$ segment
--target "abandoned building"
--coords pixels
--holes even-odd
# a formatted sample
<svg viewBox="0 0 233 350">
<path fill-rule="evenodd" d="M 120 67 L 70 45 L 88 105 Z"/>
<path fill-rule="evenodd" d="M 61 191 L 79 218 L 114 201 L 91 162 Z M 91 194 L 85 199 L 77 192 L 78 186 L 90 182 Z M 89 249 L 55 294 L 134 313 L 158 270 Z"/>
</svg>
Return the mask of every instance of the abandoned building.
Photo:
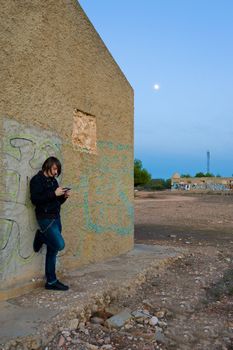
<svg viewBox="0 0 233 350">
<path fill-rule="evenodd" d="M 132 88 L 79 4 L 76 0 L 7 0 L 0 0 L 1 8 L 1 53 L 0 107 L 2 144 L 1 151 L 1 208 L 0 221 L 1 225 L 0 242 L 0 299 L 5 299 L 22 293 L 40 284 L 44 274 L 44 265 L 45 251 L 35 255 L 32 244 L 37 226 L 33 207 L 30 200 L 29 183 L 32 176 L 37 173 L 45 159 L 52 155 L 60 159 L 63 167 L 63 172 L 59 180 L 62 185 L 72 187 L 72 196 L 62 208 L 63 233 L 67 246 L 58 259 L 59 272 L 76 268 L 82 265 L 108 258 L 130 250 L 133 245 L 133 127 L 134 97 Z"/>
<path fill-rule="evenodd" d="M 171 181 L 171 188 L 172 190 L 205 191 L 228 191 L 233 190 L 233 177 L 229 178 L 219 177 L 181 177 L 179 173 L 176 173 L 172 176 Z"/>
</svg>

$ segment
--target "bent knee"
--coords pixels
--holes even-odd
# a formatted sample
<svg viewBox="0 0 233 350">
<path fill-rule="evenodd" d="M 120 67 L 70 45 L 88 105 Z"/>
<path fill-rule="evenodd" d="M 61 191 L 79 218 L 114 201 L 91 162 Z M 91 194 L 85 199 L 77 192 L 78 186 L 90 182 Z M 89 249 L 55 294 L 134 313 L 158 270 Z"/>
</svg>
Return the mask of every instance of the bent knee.
<svg viewBox="0 0 233 350">
<path fill-rule="evenodd" d="M 57 247 L 57 250 L 60 251 L 62 251 L 63 250 L 65 246 L 65 242 L 63 241 L 59 242 L 59 243 Z"/>
</svg>

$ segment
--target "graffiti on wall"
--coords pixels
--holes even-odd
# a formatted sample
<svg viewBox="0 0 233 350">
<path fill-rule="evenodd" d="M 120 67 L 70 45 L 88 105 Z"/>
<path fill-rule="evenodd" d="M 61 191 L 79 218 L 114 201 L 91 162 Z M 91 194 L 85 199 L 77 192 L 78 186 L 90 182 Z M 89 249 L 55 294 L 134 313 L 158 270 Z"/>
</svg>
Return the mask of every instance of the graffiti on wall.
<svg viewBox="0 0 233 350">
<path fill-rule="evenodd" d="M 4 129 L 3 144 L 3 156 L 4 174 L 5 183 L 1 195 L 2 209 L 0 217 L 0 225 L 1 229 L 0 236 L 0 276 L 2 280 L 11 273 L 16 274 L 22 265 L 27 264 L 32 261 L 33 257 L 32 242 L 36 227 L 34 209 L 31 204 L 29 194 L 29 182 L 31 178 L 41 167 L 41 165 L 46 158 L 53 155 L 61 159 L 61 140 L 49 132 L 26 127 L 13 120 L 5 118 L 3 124 Z"/>
<path fill-rule="evenodd" d="M 98 147 L 102 155 L 95 173 L 95 200 L 94 204 L 89 202 L 90 192 L 92 188 L 92 176 L 85 176 L 81 178 L 81 185 L 84 189 L 84 213 L 86 220 L 87 228 L 91 231 L 97 233 L 114 232 L 119 235 L 132 234 L 133 216 L 133 206 L 129 198 L 129 188 L 130 182 L 133 176 L 131 164 L 127 150 L 129 146 L 114 144 L 111 142 L 98 142 Z M 97 218 L 94 221 L 93 217 Z"/>
<path fill-rule="evenodd" d="M 6 279 L 10 275 L 16 275 L 21 273 L 22 266 L 34 263 L 36 258 L 43 262 L 43 256 L 35 256 L 32 249 L 32 243 L 37 225 L 35 219 L 34 208 L 31 203 L 29 193 L 29 184 L 31 177 L 41 169 L 41 165 L 46 158 L 53 155 L 62 160 L 62 140 L 50 132 L 25 126 L 13 120 L 5 118 L 4 123 L 3 152 L 4 174 L 4 191 L 0 194 L 3 207 L 0 217 L 1 230 L 0 235 L 0 280 Z M 72 223 L 76 230 L 75 255 L 80 256 L 83 252 L 83 244 L 87 232 L 95 234 L 114 233 L 119 236 L 133 235 L 134 213 L 132 199 L 133 170 L 132 149 L 132 145 L 117 144 L 110 141 L 97 141 L 97 154 L 89 157 L 86 153 L 83 162 L 84 168 L 72 185 L 72 191 L 77 193 L 79 199 L 77 203 L 72 201 L 63 207 L 64 216 L 69 216 L 69 209 L 72 213 Z M 78 212 L 82 217 L 82 226 L 77 216 Z M 34 267 L 38 270 L 38 260 Z"/>
<path fill-rule="evenodd" d="M 80 218 L 76 218 L 77 222 L 74 222 L 74 229 L 77 234 L 77 241 L 73 250 L 73 255 L 80 256 L 82 253 L 86 232 L 90 232 L 96 234 L 114 233 L 118 236 L 125 236 L 133 234 L 134 224 L 134 213 L 132 189 L 133 189 L 132 146 L 123 144 L 117 144 L 110 141 L 97 141 L 97 147 L 98 161 L 88 163 L 88 155 L 85 159 L 85 167 L 77 178 L 77 182 L 72 185 L 72 192 L 76 192 L 80 201 L 76 204 L 83 219 L 83 225 L 80 225 Z M 69 205 L 63 207 L 64 216 L 69 216 L 69 210 L 73 210 Z"/>
<path fill-rule="evenodd" d="M 190 184 L 185 183 L 173 182 L 171 189 L 174 190 L 184 190 L 188 191 L 190 190 L 215 191 L 228 191 L 232 189 L 232 186 L 230 182 L 229 184 L 205 182 L 201 183 L 188 183 Z"/>
</svg>

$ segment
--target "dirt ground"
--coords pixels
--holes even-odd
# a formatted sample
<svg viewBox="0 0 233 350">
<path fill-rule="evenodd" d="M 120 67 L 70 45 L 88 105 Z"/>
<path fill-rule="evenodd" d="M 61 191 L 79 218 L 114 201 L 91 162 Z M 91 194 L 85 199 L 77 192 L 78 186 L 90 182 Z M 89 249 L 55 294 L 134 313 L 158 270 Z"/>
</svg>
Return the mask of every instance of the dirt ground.
<svg viewBox="0 0 233 350">
<path fill-rule="evenodd" d="M 123 350 L 194 350 L 233 350 L 233 262 L 232 258 L 233 238 L 233 195 L 193 194 L 170 193 L 166 192 L 160 193 L 136 192 L 135 203 L 135 239 L 137 243 L 178 246 L 188 248 L 188 253 L 185 258 L 177 260 L 153 276 L 149 276 L 133 295 L 129 295 L 127 299 L 118 300 L 110 306 L 114 310 L 125 308 L 146 313 L 140 317 L 131 319 L 118 329 L 109 329 L 103 324 L 106 314 L 97 314 L 97 319 L 91 319 L 83 328 L 73 332 L 64 332 L 56 337 L 46 349 L 75 349 L 84 350 L 88 349 Z M 155 322 L 150 322 L 153 315 Z"/>
<path fill-rule="evenodd" d="M 229 244 L 233 237 L 233 195 L 221 194 L 216 195 L 212 194 L 188 194 L 190 193 L 181 194 L 162 192 L 161 193 L 137 192 L 135 200 L 135 235 L 136 241 L 163 240 L 177 244 L 185 243 L 185 240 L 194 243 L 216 245 Z M 175 239 L 170 240 L 171 235 L 176 235 Z"/>
<path fill-rule="evenodd" d="M 187 246 L 191 254 L 183 260 L 168 267 L 165 273 L 157 278 L 157 287 L 151 300 L 158 305 L 163 303 L 165 308 L 172 312 L 173 317 L 169 320 L 165 331 L 168 342 L 164 349 L 233 349 L 233 267 L 232 260 L 233 238 L 233 195 L 223 194 L 213 194 L 147 193 L 137 193 L 135 201 L 135 242 L 154 244 L 169 244 L 175 246 Z"/>
</svg>

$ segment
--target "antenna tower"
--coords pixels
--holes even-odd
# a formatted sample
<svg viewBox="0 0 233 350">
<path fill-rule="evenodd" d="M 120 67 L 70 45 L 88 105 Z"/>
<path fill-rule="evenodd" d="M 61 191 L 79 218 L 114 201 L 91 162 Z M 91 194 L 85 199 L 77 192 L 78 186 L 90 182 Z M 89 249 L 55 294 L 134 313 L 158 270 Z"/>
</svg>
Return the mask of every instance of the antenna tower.
<svg viewBox="0 0 233 350">
<path fill-rule="evenodd" d="M 207 151 L 207 173 L 210 173 L 210 151 Z"/>
</svg>

